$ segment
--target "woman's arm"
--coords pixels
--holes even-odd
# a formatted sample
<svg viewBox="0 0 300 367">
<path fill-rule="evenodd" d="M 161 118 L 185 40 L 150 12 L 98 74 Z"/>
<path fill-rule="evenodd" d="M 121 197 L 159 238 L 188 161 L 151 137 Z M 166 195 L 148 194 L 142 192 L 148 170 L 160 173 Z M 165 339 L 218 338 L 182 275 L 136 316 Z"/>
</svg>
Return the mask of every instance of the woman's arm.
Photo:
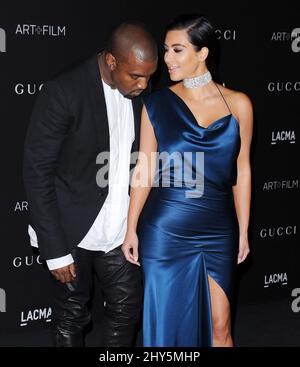
<svg viewBox="0 0 300 367">
<path fill-rule="evenodd" d="M 124 255 L 128 261 L 139 266 L 138 257 L 138 239 L 136 234 L 136 230 L 139 217 L 151 189 L 155 172 L 155 155 L 157 151 L 157 143 L 152 125 L 150 121 L 145 107 L 143 107 L 142 112 L 141 122 L 140 145 L 138 158 L 132 178 L 131 185 L 130 200 L 127 223 L 127 231 L 122 248 Z"/>
<path fill-rule="evenodd" d="M 233 189 L 234 200 L 239 226 L 239 245 L 238 264 L 244 261 L 249 253 L 248 229 L 250 213 L 251 193 L 251 178 L 250 155 L 250 149 L 252 137 L 253 125 L 253 113 L 251 101 L 249 99 L 244 93 L 238 93 L 237 98 L 236 109 L 240 127 L 241 146 L 237 162 L 237 182 Z"/>
</svg>

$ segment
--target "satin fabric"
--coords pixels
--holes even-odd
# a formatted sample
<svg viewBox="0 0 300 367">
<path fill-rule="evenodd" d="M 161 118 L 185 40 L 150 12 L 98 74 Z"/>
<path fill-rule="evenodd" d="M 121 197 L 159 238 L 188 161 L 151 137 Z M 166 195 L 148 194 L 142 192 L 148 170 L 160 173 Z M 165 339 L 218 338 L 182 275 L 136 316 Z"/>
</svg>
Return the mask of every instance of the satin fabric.
<svg viewBox="0 0 300 367">
<path fill-rule="evenodd" d="M 188 346 L 212 346 L 212 319 L 208 275 L 222 288 L 230 303 L 232 299 L 232 290 L 238 251 L 238 224 L 233 200 L 232 187 L 236 182 L 237 174 L 237 158 L 240 146 L 239 123 L 231 112 L 215 121 L 206 128 L 199 125 L 191 111 L 182 99 L 169 88 L 165 88 L 144 98 L 144 103 L 158 143 L 158 153 L 164 152 L 185 155 L 185 167 L 189 167 L 194 174 L 199 173 L 203 175 L 202 187 L 198 191 L 191 186 L 192 181 L 184 179 L 184 169 L 177 163 L 166 160 L 157 165 L 155 181 L 140 217 L 138 228 L 140 258 L 144 277 L 143 346 L 183 347 Z M 203 153 L 203 164 L 199 163 L 195 158 L 196 152 Z M 163 187 L 167 180 L 165 172 L 169 172 L 169 187 Z"/>
</svg>

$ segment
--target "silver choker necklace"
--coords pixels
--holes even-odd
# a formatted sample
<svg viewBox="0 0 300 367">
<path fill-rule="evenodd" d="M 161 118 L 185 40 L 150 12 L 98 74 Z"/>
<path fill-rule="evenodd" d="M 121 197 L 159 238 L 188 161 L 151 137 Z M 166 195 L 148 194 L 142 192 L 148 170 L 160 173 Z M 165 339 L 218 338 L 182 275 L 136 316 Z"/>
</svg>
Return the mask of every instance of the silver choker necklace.
<svg viewBox="0 0 300 367">
<path fill-rule="evenodd" d="M 207 72 L 199 76 L 193 78 L 189 78 L 183 79 L 183 83 L 184 87 L 189 88 L 194 88 L 201 87 L 209 83 L 212 79 L 211 73 L 208 70 Z"/>
</svg>

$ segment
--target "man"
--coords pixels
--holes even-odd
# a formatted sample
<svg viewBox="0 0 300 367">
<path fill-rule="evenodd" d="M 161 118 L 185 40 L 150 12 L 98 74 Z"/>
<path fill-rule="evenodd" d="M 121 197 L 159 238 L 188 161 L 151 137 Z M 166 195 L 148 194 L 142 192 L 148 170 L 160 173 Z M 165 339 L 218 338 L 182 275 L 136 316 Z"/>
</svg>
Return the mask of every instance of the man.
<svg viewBox="0 0 300 367">
<path fill-rule="evenodd" d="M 84 346 L 84 330 L 91 317 L 87 305 L 90 298 L 93 270 L 97 275 L 105 299 L 103 334 L 104 346 L 132 346 L 141 307 L 142 293 L 140 272 L 138 267 L 126 261 L 121 250 L 126 230 L 130 160 L 130 153 L 138 149 L 138 144 L 141 101 L 137 97 L 146 89 L 150 77 L 157 68 L 157 47 L 151 35 L 140 25 L 133 23 L 123 23 L 112 32 L 106 49 L 75 68 L 46 83 L 39 95 L 33 111 L 25 143 L 24 158 L 24 181 L 30 207 L 32 225 L 29 229 L 32 245 L 38 245 L 42 258 L 46 259 L 48 267 L 56 279 L 54 286 L 55 301 L 54 310 L 54 342 L 56 346 Z M 96 178 L 98 173 L 108 165 L 108 185 L 103 185 L 103 180 Z M 109 164 L 101 158 L 101 154 L 109 151 Z"/>
</svg>

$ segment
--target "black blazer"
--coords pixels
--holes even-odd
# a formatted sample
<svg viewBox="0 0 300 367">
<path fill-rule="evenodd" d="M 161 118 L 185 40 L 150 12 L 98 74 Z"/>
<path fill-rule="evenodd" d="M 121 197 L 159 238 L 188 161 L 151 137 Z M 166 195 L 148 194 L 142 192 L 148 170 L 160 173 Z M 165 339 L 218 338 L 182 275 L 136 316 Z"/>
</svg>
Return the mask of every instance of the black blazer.
<svg viewBox="0 0 300 367">
<path fill-rule="evenodd" d="M 34 107 L 25 142 L 23 171 L 24 183 L 30 209 L 31 223 L 37 234 L 40 253 L 42 258 L 49 259 L 60 257 L 69 253 L 84 237 L 92 225 L 102 206 L 108 194 L 108 187 L 102 188 L 97 185 L 96 175 L 100 168 L 109 163 L 96 164 L 96 157 L 100 152 L 109 151 L 109 130 L 105 100 L 96 54 L 89 59 L 71 70 L 62 74 L 51 81 L 46 82 L 38 96 Z M 132 99 L 135 123 L 135 141 L 131 151 L 138 151 L 140 118 L 142 104 L 140 98 Z"/>
</svg>

